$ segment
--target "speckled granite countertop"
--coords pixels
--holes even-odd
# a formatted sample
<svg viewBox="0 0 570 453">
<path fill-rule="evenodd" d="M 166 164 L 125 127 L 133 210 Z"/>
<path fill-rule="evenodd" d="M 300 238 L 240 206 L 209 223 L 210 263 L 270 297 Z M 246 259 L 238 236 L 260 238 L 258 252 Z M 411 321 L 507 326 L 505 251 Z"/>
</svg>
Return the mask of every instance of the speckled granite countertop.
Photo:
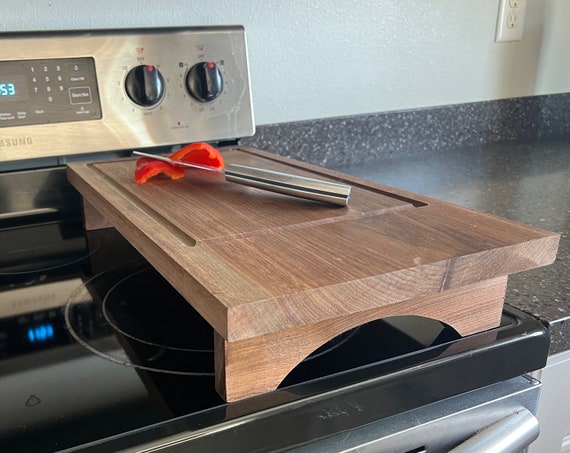
<svg viewBox="0 0 570 453">
<path fill-rule="evenodd" d="M 551 354 L 570 349 L 570 144 L 540 145 L 521 145 L 511 144 L 480 147 L 450 148 L 444 151 L 424 152 L 418 155 L 372 159 L 362 163 L 344 164 L 333 166 L 337 170 L 388 185 L 400 188 L 546 229 L 561 233 L 561 239 L 557 260 L 553 265 L 509 276 L 506 303 L 533 314 L 548 324 L 551 335 Z"/>
</svg>

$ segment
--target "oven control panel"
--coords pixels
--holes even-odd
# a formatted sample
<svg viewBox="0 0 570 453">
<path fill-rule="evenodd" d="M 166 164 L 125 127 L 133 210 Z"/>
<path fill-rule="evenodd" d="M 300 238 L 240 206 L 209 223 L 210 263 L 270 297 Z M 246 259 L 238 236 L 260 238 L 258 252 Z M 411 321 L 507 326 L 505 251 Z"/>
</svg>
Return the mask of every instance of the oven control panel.
<svg viewBox="0 0 570 453">
<path fill-rule="evenodd" d="M 72 32 L 33 32 L 0 34 L 0 162 L 5 161 L 182 144 L 195 141 L 222 141 L 253 135 L 254 123 L 245 34 L 242 26 L 78 31 Z"/>
<path fill-rule="evenodd" d="M 72 58 L 66 59 L 7 61 L 0 62 L 0 127 L 17 126 L 101 119 L 101 107 L 96 80 L 95 64 L 92 58 Z"/>
</svg>

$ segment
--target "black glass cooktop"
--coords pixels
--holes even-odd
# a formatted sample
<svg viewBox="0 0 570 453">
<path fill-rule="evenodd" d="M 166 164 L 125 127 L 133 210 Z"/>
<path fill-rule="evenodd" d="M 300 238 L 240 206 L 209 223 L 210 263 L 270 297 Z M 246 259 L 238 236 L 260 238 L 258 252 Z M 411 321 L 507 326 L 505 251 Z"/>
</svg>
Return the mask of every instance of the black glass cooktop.
<svg viewBox="0 0 570 453">
<path fill-rule="evenodd" d="M 548 336 L 540 321 L 506 306 L 501 327 L 463 338 L 441 322 L 413 317 L 399 317 L 376 321 L 346 332 L 314 352 L 288 375 L 277 391 L 228 405 L 214 391 L 213 358 L 213 330 L 200 316 L 113 228 L 84 233 L 80 224 L 71 222 L 49 222 L 37 225 L 0 229 L 0 400 L 0 451 L 51 452 L 75 447 L 114 450 L 186 430 L 215 428 L 216 436 L 223 436 L 222 422 L 254 414 L 261 418 L 269 409 L 290 417 L 304 404 L 315 405 L 325 412 L 349 394 L 356 405 L 342 417 L 346 426 L 365 423 L 425 403 L 503 380 L 544 366 L 548 349 Z"/>
</svg>

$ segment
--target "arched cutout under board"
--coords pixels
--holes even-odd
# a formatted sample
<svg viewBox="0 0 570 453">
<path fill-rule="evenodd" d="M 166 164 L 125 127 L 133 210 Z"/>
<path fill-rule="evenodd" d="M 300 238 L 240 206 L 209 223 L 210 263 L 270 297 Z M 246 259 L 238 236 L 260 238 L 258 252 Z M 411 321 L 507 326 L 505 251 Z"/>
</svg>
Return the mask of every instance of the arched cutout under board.
<svg viewBox="0 0 570 453">
<path fill-rule="evenodd" d="M 229 342 L 215 332 L 215 365 L 216 389 L 226 401 L 233 401 L 274 390 L 296 366 L 314 351 L 341 334 L 371 321 L 394 316 L 419 316 L 438 320 L 452 327 L 459 335 L 463 336 L 480 331 L 483 324 L 488 328 L 499 326 L 506 285 L 506 276 L 444 291 L 437 294 L 408 300 L 318 322 L 314 324 L 307 324 L 233 342 Z"/>
<path fill-rule="evenodd" d="M 279 387 L 284 387 L 375 363 L 387 362 L 391 359 L 423 349 L 453 341 L 461 337 L 451 326 L 434 319 L 418 316 L 409 315 L 384 318 L 363 324 L 338 335 L 308 355 L 284 378 Z"/>
</svg>

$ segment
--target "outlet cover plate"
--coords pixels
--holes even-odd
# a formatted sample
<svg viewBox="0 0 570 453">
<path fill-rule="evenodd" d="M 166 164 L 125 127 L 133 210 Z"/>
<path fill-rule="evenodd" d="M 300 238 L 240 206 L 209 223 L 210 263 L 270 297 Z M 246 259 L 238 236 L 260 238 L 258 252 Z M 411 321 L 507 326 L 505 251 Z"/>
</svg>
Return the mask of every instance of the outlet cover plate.
<svg viewBox="0 0 570 453">
<path fill-rule="evenodd" d="M 495 38 L 495 42 L 506 42 L 521 41 L 523 37 L 525 13 L 527 0 L 500 0 L 497 21 L 496 33 Z"/>
</svg>

